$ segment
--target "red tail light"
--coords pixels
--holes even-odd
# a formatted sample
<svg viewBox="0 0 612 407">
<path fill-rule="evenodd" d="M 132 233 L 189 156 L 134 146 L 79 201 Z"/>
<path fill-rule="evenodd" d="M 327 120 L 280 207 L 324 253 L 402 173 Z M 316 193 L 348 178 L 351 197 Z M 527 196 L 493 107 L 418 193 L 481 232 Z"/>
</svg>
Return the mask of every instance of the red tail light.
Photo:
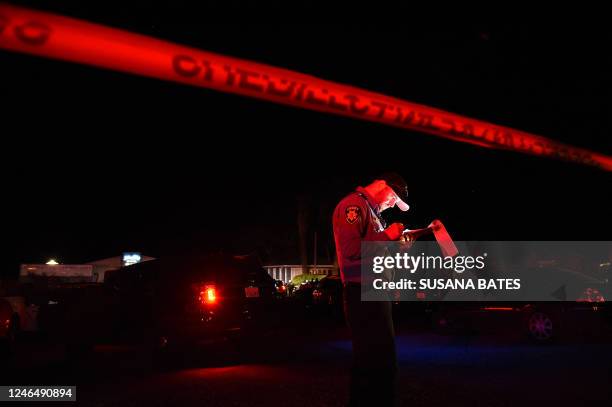
<svg viewBox="0 0 612 407">
<path fill-rule="evenodd" d="M 598 289 L 591 288 L 587 288 L 582 294 L 580 298 L 577 299 L 577 302 L 606 302 L 605 298 L 604 297 Z"/>
<path fill-rule="evenodd" d="M 201 305 L 213 305 L 217 303 L 218 299 L 218 293 L 215 285 L 208 284 L 200 286 L 198 297 L 198 300 Z"/>
</svg>

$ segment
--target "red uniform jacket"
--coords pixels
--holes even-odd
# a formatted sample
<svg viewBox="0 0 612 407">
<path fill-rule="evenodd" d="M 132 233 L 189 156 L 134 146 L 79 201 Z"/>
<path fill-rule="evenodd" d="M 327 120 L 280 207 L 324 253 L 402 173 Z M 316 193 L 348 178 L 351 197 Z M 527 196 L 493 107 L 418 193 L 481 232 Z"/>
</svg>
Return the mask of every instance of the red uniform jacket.
<svg viewBox="0 0 612 407">
<path fill-rule="evenodd" d="M 361 245 L 362 241 L 390 241 L 384 232 L 385 226 L 378 212 L 377 207 L 372 197 L 362 188 L 358 188 L 356 191 L 343 198 L 336 207 L 333 214 L 333 227 L 337 256 L 342 279 L 344 283 L 350 282 L 361 283 L 361 268 L 362 260 Z"/>
</svg>

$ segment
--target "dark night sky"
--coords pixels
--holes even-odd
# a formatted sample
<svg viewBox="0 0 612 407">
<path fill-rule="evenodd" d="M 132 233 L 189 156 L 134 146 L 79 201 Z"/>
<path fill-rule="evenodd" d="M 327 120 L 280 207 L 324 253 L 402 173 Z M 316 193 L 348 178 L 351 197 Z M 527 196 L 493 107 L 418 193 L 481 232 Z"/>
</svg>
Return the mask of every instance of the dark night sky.
<svg viewBox="0 0 612 407">
<path fill-rule="evenodd" d="M 369 176 L 389 169 L 402 173 L 409 182 L 412 210 L 403 216 L 392 212 L 389 217 L 420 228 L 435 217 L 442 219 L 455 239 L 542 240 L 609 240 L 611 175 L 595 169 L 507 152 L 491 151 L 416 133 L 108 71 L 2 52 L 0 90 L 5 106 L 2 111 L 3 158 L 3 237 L 7 242 L 1 273 L 14 274 L 20 262 L 38 262 L 54 255 L 64 262 L 82 262 L 133 250 L 158 255 L 186 248 L 199 250 L 224 249 L 240 253 L 263 248 L 273 260 L 289 261 L 296 252 L 298 200 L 308 206 L 313 230 L 320 233 L 320 257 L 334 250 L 328 219 L 337 200 Z M 601 49 L 610 49 L 610 33 L 596 28 L 580 30 L 526 24 L 418 29 L 401 24 L 356 20 L 341 24 L 310 24 L 246 19 L 250 14 L 239 9 L 219 20 L 211 18 L 215 7 L 189 8 L 180 4 L 113 8 L 106 2 L 29 1 L 38 7 L 135 31 L 221 53 L 292 69 L 531 132 L 611 155 L 609 88 L 610 60 Z"/>
</svg>

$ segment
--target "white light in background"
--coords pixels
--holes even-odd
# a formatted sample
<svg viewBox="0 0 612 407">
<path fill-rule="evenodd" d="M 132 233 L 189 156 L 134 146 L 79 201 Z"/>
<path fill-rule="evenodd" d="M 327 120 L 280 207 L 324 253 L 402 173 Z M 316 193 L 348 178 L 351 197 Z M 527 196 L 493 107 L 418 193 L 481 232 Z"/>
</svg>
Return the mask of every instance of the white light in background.
<svg viewBox="0 0 612 407">
<path fill-rule="evenodd" d="M 124 253 L 123 256 L 123 266 L 127 266 L 138 263 L 141 261 L 142 257 L 140 253 Z"/>
</svg>

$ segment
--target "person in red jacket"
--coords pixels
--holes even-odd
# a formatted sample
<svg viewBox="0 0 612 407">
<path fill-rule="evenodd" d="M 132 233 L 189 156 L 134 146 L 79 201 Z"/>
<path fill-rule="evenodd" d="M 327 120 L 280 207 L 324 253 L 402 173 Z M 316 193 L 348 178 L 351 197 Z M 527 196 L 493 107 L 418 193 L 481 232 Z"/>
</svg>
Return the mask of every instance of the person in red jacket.
<svg viewBox="0 0 612 407">
<path fill-rule="evenodd" d="M 404 224 L 394 223 L 387 227 L 380 215 L 382 211 L 396 206 L 403 211 L 410 209 L 407 203 L 408 191 L 406 181 L 399 175 L 392 172 L 379 176 L 369 185 L 358 188 L 340 201 L 333 212 L 333 228 L 337 257 L 344 289 L 344 307 L 346 319 L 350 328 L 353 350 L 353 363 L 351 374 L 349 402 L 350 406 L 390 406 L 394 404 L 397 372 L 397 363 L 391 305 L 391 301 L 361 301 L 361 268 L 362 260 L 361 245 L 362 241 L 399 241 L 404 231 Z"/>
</svg>

